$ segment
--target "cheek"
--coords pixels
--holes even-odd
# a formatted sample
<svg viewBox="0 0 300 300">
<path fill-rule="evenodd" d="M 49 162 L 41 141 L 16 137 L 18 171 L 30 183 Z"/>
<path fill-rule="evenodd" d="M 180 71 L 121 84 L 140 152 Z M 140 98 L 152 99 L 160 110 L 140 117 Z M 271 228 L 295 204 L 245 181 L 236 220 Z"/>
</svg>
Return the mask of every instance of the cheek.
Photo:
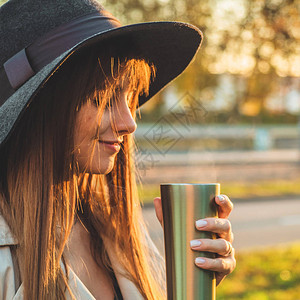
<svg viewBox="0 0 300 300">
<path fill-rule="evenodd" d="M 89 141 L 94 140 L 97 133 L 97 129 L 98 127 L 96 118 L 85 114 L 79 114 L 77 118 L 76 119 L 75 131 L 74 136 L 74 140 L 75 146 L 79 146 L 83 143 Z"/>
<path fill-rule="evenodd" d="M 111 126 L 112 121 L 111 120 L 111 113 L 110 115 L 109 111 L 105 110 L 103 113 L 103 114 L 101 118 L 99 129 L 99 133 L 101 134 L 107 131 Z"/>
</svg>

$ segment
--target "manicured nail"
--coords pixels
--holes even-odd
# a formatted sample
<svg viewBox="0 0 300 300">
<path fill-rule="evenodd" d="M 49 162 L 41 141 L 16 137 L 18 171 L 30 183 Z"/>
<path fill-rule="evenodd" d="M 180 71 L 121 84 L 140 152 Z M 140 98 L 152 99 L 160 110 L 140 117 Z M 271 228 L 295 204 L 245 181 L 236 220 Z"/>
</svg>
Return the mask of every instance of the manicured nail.
<svg viewBox="0 0 300 300">
<path fill-rule="evenodd" d="M 203 227 L 207 225 L 207 221 L 203 220 L 197 220 L 196 223 L 196 227 Z"/>
<path fill-rule="evenodd" d="M 205 263 L 205 259 L 197 257 L 195 260 L 195 263 L 198 264 L 204 264 Z"/>
<path fill-rule="evenodd" d="M 226 197 L 222 195 L 218 195 L 219 202 L 220 201 L 222 202 L 226 200 Z"/>
<path fill-rule="evenodd" d="M 190 243 L 191 248 L 192 247 L 196 247 L 201 245 L 201 242 L 198 240 L 191 240 Z"/>
</svg>

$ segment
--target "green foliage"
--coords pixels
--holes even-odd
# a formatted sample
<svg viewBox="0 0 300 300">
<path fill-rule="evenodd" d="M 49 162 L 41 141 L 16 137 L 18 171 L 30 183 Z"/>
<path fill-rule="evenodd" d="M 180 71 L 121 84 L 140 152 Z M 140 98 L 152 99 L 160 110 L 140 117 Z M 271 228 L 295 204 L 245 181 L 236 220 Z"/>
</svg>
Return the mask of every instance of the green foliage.
<svg viewBox="0 0 300 300">
<path fill-rule="evenodd" d="M 224 1 L 212 0 L 205 1 L 187 0 L 121 0 L 104 0 L 103 4 L 125 24 L 130 23 L 158 20 L 173 20 L 187 22 L 197 26 L 203 31 L 204 37 L 202 48 L 194 61 L 182 75 L 175 82 L 179 94 L 188 91 L 201 101 L 208 103 L 218 97 L 216 90 L 219 74 L 231 73 L 235 78 L 234 89 L 234 97 L 224 97 L 224 104 L 229 99 L 232 104 L 225 109 L 219 108 L 220 113 L 228 112 L 230 121 L 238 122 L 245 121 L 241 116 L 248 116 L 247 120 L 261 122 L 270 121 L 269 115 L 263 112 L 268 99 L 278 96 L 284 98 L 282 91 L 298 84 L 282 83 L 283 78 L 299 77 L 299 57 L 300 7 L 299 1 L 293 0 L 281 0 Z M 282 113 L 280 122 L 284 123 L 286 119 L 295 123 L 294 119 Z M 274 118 L 278 122 L 278 114 Z M 144 116 L 149 120 L 151 116 Z M 153 116 L 158 112 L 153 111 Z M 212 93 L 207 93 L 208 89 Z"/>
<path fill-rule="evenodd" d="M 299 177 L 294 179 L 284 180 L 269 180 L 254 182 L 245 182 L 247 183 L 239 182 L 226 182 L 222 184 L 221 192 L 228 195 L 232 198 L 237 199 L 249 198 L 272 197 L 299 195 L 300 185 L 300 181 Z"/>
<path fill-rule="evenodd" d="M 299 196 L 300 186 L 300 178 L 296 178 L 293 180 L 269 180 L 254 182 L 225 182 L 221 184 L 221 190 L 222 194 L 227 194 L 232 200 L 237 199 L 239 200 L 252 198 L 252 199 L 264 197 L 275 197 L 273 198 L 284 196 Z M 159 185 L 145 185 L 138 187 L 139 191 L 140 198 L 143 203 L 152 203 L 154 198 L 160 195 Z"/>
<path fill-rule="evenodd" d="M 292 300 L 299 299 L 300 291 L 300 242 L 287 247 L 279 247 L 260 251 L 240 253 L 236 255 L 237 261 L 237 268 L 220 286 L 217 291 L 217 300 L 266 300 Z"/>
</svg>

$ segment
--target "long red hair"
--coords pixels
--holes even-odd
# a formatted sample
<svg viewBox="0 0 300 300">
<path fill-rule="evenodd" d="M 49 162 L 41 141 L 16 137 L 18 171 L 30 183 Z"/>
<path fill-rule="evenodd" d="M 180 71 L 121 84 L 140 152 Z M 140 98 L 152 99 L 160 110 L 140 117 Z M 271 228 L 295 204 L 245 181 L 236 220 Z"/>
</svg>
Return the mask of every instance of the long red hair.
<svg viewBox="0 0 300 300">
<path fill-rule="evenodd" d="M 80 172 L 74 156 L 74 125 L 77 112 L 85 101 L 97 101 L 100 115 L 112 96 L 118 96 L 118 87 L 126 80 L 130 80 L 131 99 L 130 108 L 135 117 L 139 94 L 148 93 L 150 82 L 155 76 L 155 67 L 142 59 L 123 57 L 114 52 L 113 47 L 104 46 L 100 52 L 98 49 L 86 50 L 69 58 L 48 81 L 29 105 L 10 137 L 0 150 L 0 211 L 18 241 L 17 255 L 23 284 L 25 299 L 65 299 L 65 292 L 68 288 L 68 272 L 63 272 L 61 262 L 67 265 L 64 259 L 64 249 L 75 219 L 78 218 L 88 230 L 91 236 L 91 247 L 95 261 L 112 276 L 112 266 L 104 245 L 104 239 L 109 240 L 124 270 L 124 275 L 132 281 L 145 299 L 165 299 L 163 261 L 151 244 L 142 216 L 136 188 L 134 162 L 134 139 L 129 135 L 125 137 L 115 161 L 114 169 L 108 175 L 99 175 Z"/>
</svg>

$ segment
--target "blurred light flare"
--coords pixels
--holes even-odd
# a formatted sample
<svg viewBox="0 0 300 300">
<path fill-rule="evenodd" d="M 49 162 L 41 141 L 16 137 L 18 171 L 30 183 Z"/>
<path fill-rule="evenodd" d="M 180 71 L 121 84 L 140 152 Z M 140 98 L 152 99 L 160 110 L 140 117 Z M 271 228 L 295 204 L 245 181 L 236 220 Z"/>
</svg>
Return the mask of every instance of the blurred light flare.
<svg viewBox="0 0 300 300">
<path fill-rule="evenodd" d="M 290 280 L 292 276 L 290 275 L 292 275 L 290 271 L 288 270 L 284 270 L 280 272 L 280 276 L 281 280 L 285 281 L 289 281 Z"/>
<path fill-rule="evenodd" d="M 275 49 L 274 50 L 274 46 L 272 42 L 268 41 L 267 41 L 262 44 L 262 45 L 259 49 L 259 53 L 262 57 L 266 58 L 269 58 L 273 53 Z"/>
<path fill-rule="evenodd" d="M 262 11 L 266 1 L 254 1 L 251 5 L 256 7 L 256 12 L 252 10 L 252 15 L 257 15 L 253 20 L 252 27 L 240 30 L 240 25 L 246 16 L 248 1 L 239 1 L 231 0 L 219 1 L 215 0 L 210 2 L 212 10 L 212 23 L 206 33 L 208 50 L 206 52 L 212 59 L 207 68 L 212 74 L 220 74 L 227 72 L 233 74 L 250 75 L 256 70 L 266 75 L 273 70 L 281 77 L 291 76 L 296 78 L 300 73 L 299 61 L 300 53 L 297 41 L 293 42 L 285 39 L 284 34 L 289 34 L 295 38 L 300 36 L 300 29 L 299 12 L 296 6 L 294 9 L 287 5 L 282 7 L 280 15 L 275 16 L 272 24 L 269 18 L 265 18 Z M 273 1 L 268 3 L 269 9 L 278 7 L 283 1 Z M 226 49 L 222 50 L 220 46 L 227 38 L 227 34 L 229 41 L 226 45 Z M 291 49 L 294 53 L 286 53 L 287 49 Z M 256 57 L 258 51 L 260 58 Z"/>
<path fill-rule="evenodd" d="M 241 33 L 241 38 L 245 41 L 252 41 L 253 39 L 253 33 L 249 30 L 243 30 L 242 35 Z"/>
<path fill-rule="evenodd" d="M 270 66 L 268 62 L 264 61 L 259 61 L 258 64 L 258 68 L 261 73 L 266 74 L 269 72 L 270 68 Z"/>
</svg>

